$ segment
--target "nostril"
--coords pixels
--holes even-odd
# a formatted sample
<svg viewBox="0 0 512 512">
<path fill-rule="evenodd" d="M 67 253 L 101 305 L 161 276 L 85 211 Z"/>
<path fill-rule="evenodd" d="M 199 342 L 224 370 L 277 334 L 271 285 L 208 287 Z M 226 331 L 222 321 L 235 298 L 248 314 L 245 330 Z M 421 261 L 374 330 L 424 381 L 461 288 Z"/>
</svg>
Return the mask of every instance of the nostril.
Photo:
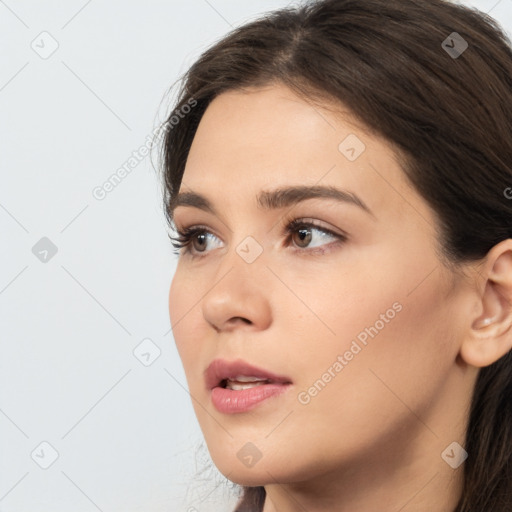
<svg viewBox="0 0 512 512">
<path fill-rule="evenodd" d="M 233 322 L 237 322 L 236 321 L 240 320 L 245 323 L 247 324 L 251 324 L 252 322 L 249 320 L 243 317 L 234 317 L 229 321 Z"/>
</svg>

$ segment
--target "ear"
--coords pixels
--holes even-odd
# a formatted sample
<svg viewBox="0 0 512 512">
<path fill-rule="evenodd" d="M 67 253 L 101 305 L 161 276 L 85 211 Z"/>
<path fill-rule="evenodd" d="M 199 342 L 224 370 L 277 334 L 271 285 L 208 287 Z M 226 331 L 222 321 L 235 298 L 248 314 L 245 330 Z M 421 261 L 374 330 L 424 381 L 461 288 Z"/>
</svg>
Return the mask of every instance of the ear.
<svg viewBox="0 0 512 512">
<path fill-rule="evenodd" d="M 493 363 L 509 352 L 512 348 L 512 239 L 507 239 L 494 246 L 487 255 L 483 268 L 479 273 L 483 280 L 482 284 L 479 288 L 477 314 L 472 320 L 471 327 L 464 340 L 460 350 L 460 355 L 465 362 L 476 367 L 484 367 Z"/>
</svg>

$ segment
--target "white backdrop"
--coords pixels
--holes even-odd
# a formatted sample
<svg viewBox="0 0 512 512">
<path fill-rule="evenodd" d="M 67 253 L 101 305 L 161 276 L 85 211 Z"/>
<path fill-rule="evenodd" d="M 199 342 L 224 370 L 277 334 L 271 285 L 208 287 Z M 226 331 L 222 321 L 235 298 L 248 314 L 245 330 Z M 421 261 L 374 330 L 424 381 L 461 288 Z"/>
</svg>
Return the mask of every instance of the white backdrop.
<svg viewBox="0 0 512 512">
<path fill-rule="evenodd" d="M 170 330 L 167 295 L 175 264 L 161 206 L 161 188 L 150 158 L 139 152 L 169 105 L 161 102 L 172 83 L 190 66 L 200 53 L 230 29 L 265 11 L 287 5 L 290 1 L 276 0 L 104 1 L 0 0 L 0 31 L 2 42 L 0 60 L 0 236 L 0 512 L 94 512 L 231 511 L 235 502 L 226 479 L 212 466 L 195 418 L 184 375 Z M 476 0 L 464 3 L 490 13 L 512 34 L 512 0 Z M 114 188 L 103 185 L 124 165 L 127 172 Z"/>
</svg>

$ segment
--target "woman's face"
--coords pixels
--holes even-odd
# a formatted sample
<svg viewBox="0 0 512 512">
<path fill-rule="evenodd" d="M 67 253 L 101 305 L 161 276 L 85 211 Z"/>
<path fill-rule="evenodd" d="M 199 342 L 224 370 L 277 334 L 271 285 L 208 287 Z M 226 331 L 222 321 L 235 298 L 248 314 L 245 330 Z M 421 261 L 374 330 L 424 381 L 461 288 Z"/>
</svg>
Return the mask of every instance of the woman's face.
<svg viewBox="0 0 512 512">
<path fill-rule="evenodd" d="M 213 211 L 189 204 L 176 207 L 174 220 L 179 230 L 200 225 L 206 232 L 189 242 L 190 253 L 180 255 L 169 296 L 171 326 L 185 372 L 194 408 L 214 463 L 228 479 L 246 485 L 304 481 L 349 468 L 353 472 L 364 467 L 368 474 L 406 465 L 411 472 L 427 463 L 451 470 L 440 454 L 453 440 L 463 444 L 464 423 L 475 374 L 458 356 L 462 336 L 469 321 L 463 313 L 469 299 L 465 286 L 443 266 L 436 252 L 435 218 L 424 200 L 408 185 L 388 143 L 367 133 L 347 115 L 311 106 L 282 85 L 242 92 L 229 91 L 216 98 L 204 114 L 191 147 L 180 192 L 193 192 L 207 199 Z M 235 407 L 230 397 L 246 392 L 229 389 L 212 391 L 205 381 L 205 371 L 215 359 L 245 362 L 285 378 L 292 383 L 260 386 L 281 391 L 260 402 Z M 344 191 L 356 200 L 317 197 L 295 202 L 257 201 L 258 196 L 290 187 L 331 187 Z M 287 234 L 286 225 L 295 218 L 315 226 L 297 226 Z M 228 397 L 217 409 L 212 400 L 212 395 Z"/>
</svg>

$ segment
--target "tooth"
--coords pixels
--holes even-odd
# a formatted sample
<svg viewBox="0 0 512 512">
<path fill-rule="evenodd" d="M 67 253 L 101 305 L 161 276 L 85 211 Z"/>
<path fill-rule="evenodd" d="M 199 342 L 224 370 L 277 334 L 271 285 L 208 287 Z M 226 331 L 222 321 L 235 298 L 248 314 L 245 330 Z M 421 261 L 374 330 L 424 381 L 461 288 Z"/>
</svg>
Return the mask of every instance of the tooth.
<svg viewBox="0 0 512 512">
<path fill-rule="evenodd" d="M 250 382 L 267 381 L 268 379 L 263 378 L 259 378 L 251 376 L 246 376 L 240 375 L 233 378 L 227 379 L 231 381 L 244 382 Z"/>
<path fill-rule="evenodd" d="M 227 389 L 236 390 L 243 390 L 248 389 L 266 384 L 266 381 L 262 381 L 244 384 L 236 384 L 232 381 L 228 381 L 226 387 Z"/>
</svg>

